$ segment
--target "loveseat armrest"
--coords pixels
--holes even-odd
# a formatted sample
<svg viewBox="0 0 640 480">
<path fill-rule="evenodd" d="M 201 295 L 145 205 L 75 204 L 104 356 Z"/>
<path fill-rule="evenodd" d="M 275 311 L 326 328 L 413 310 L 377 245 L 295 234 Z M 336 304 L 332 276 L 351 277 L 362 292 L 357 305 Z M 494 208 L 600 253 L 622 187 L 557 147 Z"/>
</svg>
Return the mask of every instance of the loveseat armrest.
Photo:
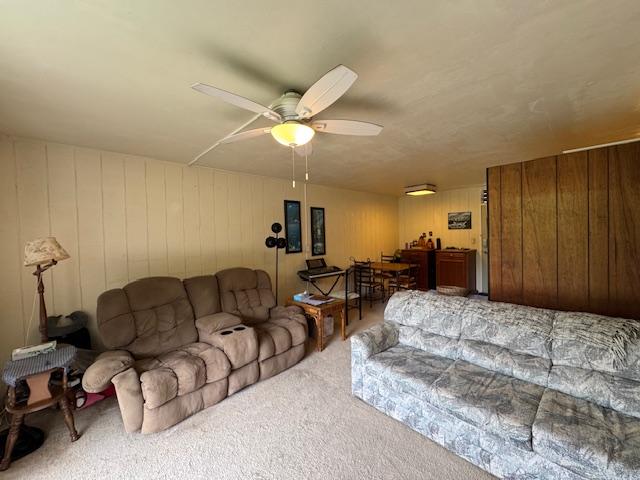
<svg viewBox="0 0 640 480">
<path fill-rule="evenodd" d="M 385 322 L 374 326 L 364 331 L 351 336 L 351 344 L 352 356 L 357 355 L 365 360 L 374 355 L 390 348 L 398 344 L 399 334 L 398 327 L 393 323 L 389 322 Z"/>
<path fill-rule="evenodd" d="M 304 310 L 300 307 L 295 305 L 291 305 L 289 306 L 278 306 L 271 308 L 269 314 L 271 319 L 285 318 L 295 321 L 303 326 L 305 330 L 305 334 L 309 334 L 307 331 L 308 327 L 306 318 L 304 314 Z"/>
<path fill-rule="evenodd" d="M 352 394 L 363 399 L 364 379 L 364 365 L 367 359 L 376 354 L 386 350 L 398 344 L 399 335 L 399 331 L 396 325 L 390 322 L 385 322 L 379 325 L 376 325 L 362 332 L 351 336 L 351 362 L 352 384 Z"/>
<path fill-rule="evenodd" d="M 195 323 L 198 331 L 199 341 L 210 343 L 209 341 L 214 333 L 220 330 L 241 324 L 242 320 L 240 317 L 226 312 L 221 312 L 204 316 L 197 319 Z"/>
<path fill-rule="evenodd" d="M 122 350 L 114 350 L 104 352 L 98 356 L 94 363 L 85 371 L 82 380 L 83 389 L 87 392 L 92 393 L 97 393 L 102 391 L 109 387 L 113 378 L 115 376 L 131 367 L 135 361 L 132 355 L 128 351 Z"/>
</svg>

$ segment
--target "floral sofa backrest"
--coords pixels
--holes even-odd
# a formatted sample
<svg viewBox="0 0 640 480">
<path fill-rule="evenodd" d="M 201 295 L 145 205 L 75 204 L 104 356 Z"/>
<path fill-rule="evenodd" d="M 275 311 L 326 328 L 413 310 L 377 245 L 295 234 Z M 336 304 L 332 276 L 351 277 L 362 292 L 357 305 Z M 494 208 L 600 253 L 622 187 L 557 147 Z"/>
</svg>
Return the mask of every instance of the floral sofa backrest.
<svg viewBox="0 0 640 480">
<path fill-rule="evenodd" d="M 399 331 L 399 342 L 447 358 L 464 360 L 487 369 L 557 390 L 598 404 L 640 418 L 640 322 L 577 312 L 563 312 L 504 303 L 438 295 L 434 292 L 409 291 L 396 293 L 390 300 L 385 311 L 385 321 L 395 324 Z"/>
</svg>

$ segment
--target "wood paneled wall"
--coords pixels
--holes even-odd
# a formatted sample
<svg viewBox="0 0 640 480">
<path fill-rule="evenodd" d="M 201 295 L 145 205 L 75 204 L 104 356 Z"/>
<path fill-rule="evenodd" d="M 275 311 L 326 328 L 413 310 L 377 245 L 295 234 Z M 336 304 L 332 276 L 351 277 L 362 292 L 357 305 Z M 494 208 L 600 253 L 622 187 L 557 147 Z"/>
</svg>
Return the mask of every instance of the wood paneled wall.
<svg viewBox="0 0 640 480">
<path fill-rule="evenodd" d="M 265 248 L 264 241 L 274 220 L 283 223 L 283 199 L 304 200 L 302 182 L 294 190 L 288 180 L 232 173 L 203 167 L 189 167 L 153 159 L 0 135 L 0 321 L 0 358 L 5 360 L 12 349 L 37 340 L 37 309 L 31 321 L 36 283 L 31 268 L 22 267 L 24 243 L 31 239 L 53 234 L 71 256 L 46 273 L 46 300 L 49 315 L 67 314 L 75 310 L 85 310 L 92 316 L 91 331 L 95 334 L 93 318 L 97 296 L 106 289 L 118 287 L 138 278 L 152 275 L 193 276 L 235 266 L 262 268 L 274 275 L 274 250 Z M 345 266 L 350 256 L 378 258 L 380 251 L 393 251 L 397 245 L 398 220 L 397 201 L 395 197 L 308 185 L 308 206 L 324 207 L 326 212 L 327 262 Z M 280 298 L 305 288 L 295 273 L 304 267 L 305 253 L 286 255 L 282 253 L 280 267 Z M 303 232 L 308 246 L 308 219 L 303 217 Z"/>
<path fill-rule="evenodd" d="M 588 311 L 640 319 L 640 142 L 562 155 L 489 168 L 487 172 L 489 223 L 489 296 L 493 300 L 568 310 Z"/>
</svg>

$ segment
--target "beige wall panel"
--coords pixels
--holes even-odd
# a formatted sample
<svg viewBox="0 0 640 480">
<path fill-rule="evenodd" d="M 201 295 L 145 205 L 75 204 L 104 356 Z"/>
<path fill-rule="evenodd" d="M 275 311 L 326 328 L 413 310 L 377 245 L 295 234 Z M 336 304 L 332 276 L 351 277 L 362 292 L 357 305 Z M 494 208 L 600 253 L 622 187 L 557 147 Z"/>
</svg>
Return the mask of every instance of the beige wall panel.
<svg viewBox="0 0 640 480">
<path fill-rule="evenodd" d="M 47 156 L 49 187 L 49 214 L 52 234 L 69 254 L 70 258 L 61 262 L 51 269 L 54 284 L 53 299 L 55 310 L 48 311 L 48 315 L 66 315 L 76 310 L 81 303 L 81 295 L 79 271 L 77 217 L 76 180 L 76 173 L 73 147 L 65 145 L 49 144 L 47 148 Z"/>
<path fill-rule="evenodd" d="M 102 161 L 103 218 L 104 224 L 105 258 L 106 288 L 114 288 L 127 283 L 129 279 L 127 245 L 127 228 L 126 215 L 124 155 L 106 152 L 101 155 Z"/>
<path fill-rule="evenodd" d="M 78 255 L 81 296 L 80 308 L 91 316 L 90 330 L 93 344 L 100 345 L 95 322 L 96 301 L 98 296 L 106 290 L 103 211 L 101 166 L 100 151 L 76 148 L 75 153 L 76 183 L 77 187 Z"/>
<path fill-rule="evenodd" d="M 229 217 L 228 202 L 229 174 L 225 172 L 214 172 L 214 230 L 216 254 L 216 271 L 229 268 L 233 265 L 230 260 L 229 239 Z"/>
<path fill-rule="evenodd" d="M 125 170 L 125 188 L 127 247 L 128 277 L 130 281 L 149 276 L 148 231 L 146 181 L 146 172 L 145 159 L 138 157 L 126 156 L 124 160 Z"/>
<path fill-rule="evenodd" d="M 20 279 L 22 271 L 22 260 L 23 252 L 20 237 L 18 203 L 16 183 L 16 166 L 13 142 L 8 137 L 0 136 L 0 231 L 3 247 L 0 251 L 0 270 L 2 277 L 0 284 L 0 328 L 3 340 L 0 344 L 0 361 L 4 362 L 9 358 L 12 349 L 23 344 L 23 324 L 22 291 Z"/>
<path fill-rule="evenodd" d="M 215 241 L 214 218 L 214 201 L 213 178 L 213 171 L 207 168 L 197 167 L 198 177 L 199 207 L 200 252 L 201 254 L 201 268 L 203 274 L 210 274 L 215 273 L 216 269 Z"/>
<path fill-rule="evenodd" d="M 229 249 L 228 256 L 229 265 L 241 265 L 243 261 L 242 255 L 244 239 L 243 239 L 241 223 L 241 204 L 242 196 L 240 190 L 240 179 L 238 175 L 229 173 L 228 178 L 227 204 Z"/>
<path fill-rule="evenodd" d="M 183 168 L 177 165 L 165 164 L 165 184 L 167 227 L 167 237 L 168 273 L 172 276 L 185 277 L 185 256 L 184 233 L 183 198 L 183 183 L 182 178 Z"/>
<path fill-rule="evenodd" d="M 147 160 L 145 165 L 146 171 L 147 220 L 149 268 L 149 274 L 153 276 L 163 276 L 168 274 L 167 245 L 167 212 L 165 194 L 165 164 L 161 162 L 151 160 Z"/>
<path fill-rule="evenodd" d="M 273 251 L 273 249 L 267 249 L 264 243 L 265 239 L 269 236 L 274 235 L 271 229 L 272 222 L 266 219 L 264 215 L 263 192 L 263 179 L 259 177 L 250 177 L 251 193 L 251 203 L 253 207 L 251 211 L 253 228 L 252 235 L 252 242 L 256 247 L 252 249 L 253 257 L 253 264 L 260 269 L 265 269 L 265 250 Z"/>
<path fill-rule="evenodd" d="M 183 170 L 183 194 L 184 216 L 184 236 L 186 271 L 186 276 L 190 277 L 202 274 L 201 251 L 200 226 L 200 209 L 199 186 L 198 171 L 194 168 L 187 168 Z"/>
<path fill-rule="evenodd" d="M 27 241 L 50 235 L 48 200 L 46 144 L 28 140 L 20 140 L 14 144 L 17 167 L 18 209 L 20 217 L 20 245 L 22 250 Z M 34 343 L 39 341 L 37 308 L 33 310 L 36 281 L 32 273 L 35 267 L 21 267 L 21 277 L 23 312 L 28 343 Z M 53 300 L 53 293 L 56 287 L 52 282 L 51 271 L 44 273 L 45 291 L 45 301 L 49 312 L 54 313 L 56 309 Z"/>
</svg>

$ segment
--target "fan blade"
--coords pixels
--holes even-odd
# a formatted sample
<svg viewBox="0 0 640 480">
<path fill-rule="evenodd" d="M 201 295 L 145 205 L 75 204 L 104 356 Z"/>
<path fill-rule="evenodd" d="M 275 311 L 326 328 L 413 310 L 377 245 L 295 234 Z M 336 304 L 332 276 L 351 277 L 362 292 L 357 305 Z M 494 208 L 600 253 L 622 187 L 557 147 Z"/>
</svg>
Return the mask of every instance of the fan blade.
<svg viewBox="0 0 640 480">
<path fill-rule="evenodd" d="M 328 107 L 344 94 L 351 86 L 357 78 L 357 74 L 344 65 L 339 65 L 327 73 L 311 86 L 302 97 L 296 107 L 296 112 L 300 118 L 308 118 L 314 116 Z"/>
<path fill-rule="evenodd" d="M 319 120 L 317 121 L 313 121 L 310 125 L 313 129 L 319 132 L 326 133 L 346 135 L 369 136 L 376 136 L 382 131 L 383 127 L 372 123 L 352 120 Z"/>
<path fill-rule="evenodd" d="M 262 115 L 274 121 L 278 122 L 282 121 L 280 115 L 276 112 L 267 107 L 241 96 L 232 93 L 206 84 L 196 83 L 190 87 L 195 90 L 210 96 L 216 97 L 226 102 L 239 107 Z"/>
<path fill-rule="evenodd" d="M 296 147 L 295 148 L 295 153 L 302 157 L 309 156 L 311 155 L 313 150 L 312 144 L 313 143 L 309 142 L 304 145 Z"/>
<path fill-rule="evenodd" d="M 231 135 L 223 139 L 218 143 L 222 144 L 226 144 L 249 139 L 264 135 L 270 133 L 271 128 L 260 128 L 249 130 L 232 135 Z"/>
</svg>

